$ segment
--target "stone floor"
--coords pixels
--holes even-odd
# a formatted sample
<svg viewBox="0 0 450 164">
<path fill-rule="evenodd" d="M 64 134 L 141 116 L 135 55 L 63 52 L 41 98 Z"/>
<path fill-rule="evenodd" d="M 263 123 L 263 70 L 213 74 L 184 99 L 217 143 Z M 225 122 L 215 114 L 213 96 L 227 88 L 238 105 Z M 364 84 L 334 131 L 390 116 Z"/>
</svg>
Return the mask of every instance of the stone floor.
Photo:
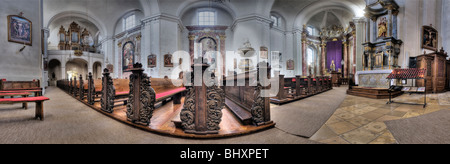
<svg viewBox="0 0 450 164">
<path fill-rule="evenodd" d="M 341 105 L 321 129 L 309 139 L 328 144 L 397 144 L 396 140 L 387 128 L 384 121 L 414 117 L 437 111 L 444 109 L 450 109 L 450 92 L 446 93 L 434 94 L 427 95 L 427 105 L 425 109 L 422 105 L 398 104 L 400 103 L 387 104 L 387 99 L 378 100 L 353 96 L 348 95 Z M 424 94 L 405 94 L 392 100 L 396 102 L 424 104 Z"/>
</svg>

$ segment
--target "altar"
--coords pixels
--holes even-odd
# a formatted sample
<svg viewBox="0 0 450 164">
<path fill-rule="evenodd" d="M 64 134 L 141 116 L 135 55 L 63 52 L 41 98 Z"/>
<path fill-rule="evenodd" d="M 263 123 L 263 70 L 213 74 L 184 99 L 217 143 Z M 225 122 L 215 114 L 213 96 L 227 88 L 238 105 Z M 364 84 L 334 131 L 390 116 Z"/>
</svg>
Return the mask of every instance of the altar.
<svg viewBox="0 0 450 164">
<path fill-rule="evenodd" d="M 390 86 L 390 80 L 385 79 L 392 73 L 392 70 L 373 70 L 371 71 L 358 71 L 355 76 L 355 84 L 359 86 L 359 87 L 372 88 L 381 88 L 388 89 Z"/>
<path fill-rule="evenodd" d="M 390 97 L 390 96 L 395 97 L 399 96 L 404 92 L 400 91 L 389 92 L 389 88 L 393 85 L 393 81 L 387 79 L 389 75 L 394 71 L 392 70 L 374 70 L 370 71 L 360 71 L 355 74 L 355 84 L 358 86 L 351 86 L 349 90 L 347 90 L 347 94 L 355 96 L 377 99 L 386 99 Z"/>
</svg>

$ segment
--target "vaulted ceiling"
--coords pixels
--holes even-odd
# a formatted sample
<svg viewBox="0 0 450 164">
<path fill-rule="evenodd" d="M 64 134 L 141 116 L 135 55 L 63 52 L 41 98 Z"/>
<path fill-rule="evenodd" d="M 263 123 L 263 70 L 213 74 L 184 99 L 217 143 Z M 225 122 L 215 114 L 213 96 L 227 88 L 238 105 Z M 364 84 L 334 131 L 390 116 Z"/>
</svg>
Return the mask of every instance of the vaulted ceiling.
<svg viewBox="0 0 450 164">
<path fill-rule="evenodd" d="M 286 27 L 288 31 L 291 28 L 300 28 L 304 24 L 311 23 L 315 25 L 320 26 L 326 24 L 335 24 L 341 22 L 346 22 L 354 17 L 363 16 L 360 12 L 365 8 L 366 4 L 365 0 L 275 0 L 272 8 L 272 12 L 278 14 L 282 16 L 286 22 Z"/>
</svg>

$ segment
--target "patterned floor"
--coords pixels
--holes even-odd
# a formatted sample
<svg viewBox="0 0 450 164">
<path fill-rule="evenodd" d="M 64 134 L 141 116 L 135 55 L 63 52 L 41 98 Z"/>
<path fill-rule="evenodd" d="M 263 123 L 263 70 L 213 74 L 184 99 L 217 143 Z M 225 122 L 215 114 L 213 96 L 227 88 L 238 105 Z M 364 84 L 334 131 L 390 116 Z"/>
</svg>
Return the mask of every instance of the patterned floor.
<svg viewBox="0 0 450 164">
<path fill-rule="evenodd" d="M 318 142 L 330 144 L 396 144 L 397 142 L 385 125 L 384 121 L 414 117 L 444 109 L 450 109 L 450 92 L 445 93 L 427 95 L 427 107 L 423 109 L 423 105 L 419 105 L 399 104 L 395 103 L 391 104 L 386 104 L 388 100 L 378 100 L 347 95 L 347 97 L 333 115 L 319 131 L 313 136 L 310 139 Z M 405 94 L 392 100 L 396 102 L 413 103 L 418 103 L 423 104 L 424 100 L 424 94 Z"/>
</svg>

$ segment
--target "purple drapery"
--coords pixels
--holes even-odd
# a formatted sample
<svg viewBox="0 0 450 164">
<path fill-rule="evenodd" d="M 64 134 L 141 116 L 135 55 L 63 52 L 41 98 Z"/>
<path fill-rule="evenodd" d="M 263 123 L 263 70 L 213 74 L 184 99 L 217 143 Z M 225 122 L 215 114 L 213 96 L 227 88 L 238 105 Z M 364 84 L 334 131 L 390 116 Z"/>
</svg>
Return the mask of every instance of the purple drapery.
<svg viewBox="0 0 450 164">
<path fill-rule="evenodd" d="M 327 43 L 327 63 L 326 67 L 329 72 L 331 69 L 331 64 L 333 60 L 336 66 L 336 70 L 334 71 L 338 71 L 340 67 L 342 70 L 341 60 L 342 62 L 342 47 L 342 41 L 333 41 Z"/>
</svg>

